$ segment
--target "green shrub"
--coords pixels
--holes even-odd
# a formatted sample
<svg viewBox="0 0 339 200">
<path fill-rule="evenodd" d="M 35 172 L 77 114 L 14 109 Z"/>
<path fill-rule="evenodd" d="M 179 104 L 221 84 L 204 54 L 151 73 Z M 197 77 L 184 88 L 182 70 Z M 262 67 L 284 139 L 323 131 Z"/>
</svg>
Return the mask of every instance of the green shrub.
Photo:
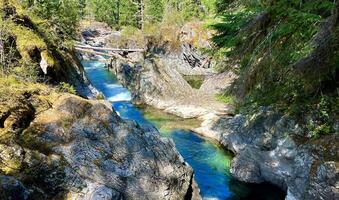
<svg viewBox="0 0 339 200">
<path fill-rule="evenodd" d="M 14 67 L 10 70 L 10 74 L 13 76 L 14 76 L 19 80 L 23 82 L 30 82 L 35 83 L 39 81 L 40 81 L 39 72 L 39 68 L 36 64 L 32 63 L 30 63 L 27 65 L 22 64 L 22 66 L 18 67 Z"/>
<path fill-rule="evenodd" d="M 328 135 L 334 132 L 333 127 L 327 123 L 314 127 L 308 126 L 308 129 L 310 134 L 312 138 L 318 138 L 324 135 Z"/>
<path fill-rule="evenodd" d="M 230 96 L 231 95 L 221 94 L 217 94 L 216 97 L 217 100 L 226 104 L 234 104 L 235 102 L 234 97 Z"/>
<path fill-rule="evenodd" d="M 58 87 L 59 92 L 63 92 L 72 94 L 76 94 L 76 92 L 75 88 L 68 83 L 62 82 L 61 82 Z"/>
<path fill-rule="evenodd" d="M 195 89 L 199 89 L 200 88 L 204 81 L 204 77 L 202 76 L 183 76 L 183 77 L 191 87 Z"/>
</svg>

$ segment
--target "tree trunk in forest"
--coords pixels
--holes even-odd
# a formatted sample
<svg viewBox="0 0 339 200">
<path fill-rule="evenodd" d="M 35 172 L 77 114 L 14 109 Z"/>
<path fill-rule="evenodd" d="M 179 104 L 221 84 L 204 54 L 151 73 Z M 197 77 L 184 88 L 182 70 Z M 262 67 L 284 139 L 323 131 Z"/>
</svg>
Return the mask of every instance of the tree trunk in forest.
<svg viewBox="0 0 339 200">
<path fill-rule="evenodd" d="M 145 5 L 144 4 L 144 0 L 140 0 L 140 26 L 141 30 L 144 30 L 144 11 Z"/>
<path fill-rule="evenodd" d="M 139 13 L 138 20 L 138 28 L 142 30 L 144 29 L 144 9 L 145 5 L 144 4 L 144 0 L 138 0 Z"/>
<path fill-rule="evenodd" d="M 145 7 L 144 0 L 137 0 L 132 2 L 138 7 L 137 20 L 137 27 L 142 30 L 144 29 L 144 11 Z"/>
<path fill-rule="evenodd" d="M 116 17 L 116 22 L 118 26 L 119 30 L 120 28 L 120 9 L 121 1 L 119 0 L 117 2 L 116 8 L 117 6 Z"/>
</svg>

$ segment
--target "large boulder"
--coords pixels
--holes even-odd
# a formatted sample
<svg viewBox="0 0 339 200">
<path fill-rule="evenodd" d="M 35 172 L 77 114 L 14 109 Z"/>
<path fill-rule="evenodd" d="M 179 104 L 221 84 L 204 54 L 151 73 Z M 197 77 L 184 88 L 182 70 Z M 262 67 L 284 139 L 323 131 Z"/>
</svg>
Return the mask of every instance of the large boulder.
<svg viewBox="0 0 339 200">
<path fill-rule="evenodd" d="M 219 113 L 232 112 L 232 107 L 216 100 L 216 94 L 221 90 L 215 88 L 218 88 L 215 81 L 211 84 L 207 83 L 200 89 L 196 89 L 191 86 L 178 71 L 176 67 L 178 64 L 173 60 L 160 57 L 149 57 L 140 65 L 127 64 L 117 60 L 112 66 L 112 70 L 117 76 L 120 83 L 131 91 L 133 95 L 133 101 L 136 103 L 141 103 L 150 105 L 157 108 L 184 118 L 188 118 L 201 117 L 210 113 Z M 220 79 L 217 80 L 221 87 L 228 87 L 231 79 L 227 75 Z M 207 85 L 212 85 L 214 84 L 214 88 L 213 88 Z"/>
<path fill-rule="evenodd" d="M 62 95 L 55 101 L 50 109 L 38 113 L 28 127 L 23 132 L 19 132 L 11 141 L 0 145 L 1 156 L 0 163 L 0 173 L 6 176 L 0 176 L 0 195 L 2 199 L 50 199 L 54 198 L 85 199 L 91 200 L 102 199 L 180 199 L 192 196 L 193 171 L 183 160 L 176 150 L 172 141 L 161 137 L 157 130 L 152 127 L 142 127 L 133 121 L 125 122 L 112 110 L 112 106 L 104 101 L 90 101 L 71 95 Z"/>
</svg>

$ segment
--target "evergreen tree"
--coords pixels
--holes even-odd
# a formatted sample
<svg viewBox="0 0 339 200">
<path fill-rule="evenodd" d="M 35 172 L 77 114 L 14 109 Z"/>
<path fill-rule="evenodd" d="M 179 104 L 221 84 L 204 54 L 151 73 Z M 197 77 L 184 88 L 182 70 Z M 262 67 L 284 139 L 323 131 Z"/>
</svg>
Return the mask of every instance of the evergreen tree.
<svg viewBox="0 0 339 200">
<path fill-rule="evenodd" d="M 219 33 L 214 37 L 214 43 L 221 49 L 216 56 L 222 55 L 222 60 L 228 60 L 220 67 L 224 70 L 232 69 L 239 74 L 238 83 L 234 85 L 233 92 L 242 100 L 244 105 L 275 106 L 281 109 L 285 109 L 295 113 L 300 113 L 306 106 L 319 104 L 324 95 L 331 96 L 337 92 L 334 88 L 327 85 L 336 85 L 336 74 L 338 74 L 339 59 L 338 52 L 338 22 L 334 23 L 337 18 L 336 14 L 339 4 L 331 0 L 281 0 L 277 1 L 273 0 L 260 1 L 252 0 L 243 1 L 239 0 L 217 0 L 219 17 L 223 19 L 222 23 L 215 24 L 213 28 Z"/>
<path fill-rule="evenodd" d="M 133 26 L 143 30 L 144 23 L 154 23 L 161 22 L 166 14 L 167 17 L 178 16 L 186 20 L 189 20 L 194 17 L 201 17 L 203 13 L 202 11 L 203 5 L 200 0 L 87 0 L 87 7 L 90 15 L 94 16 L 96 20 L 108 23 L 111 26 L 117 27 L 124 26 Z M 210 9 L 212 3 L 216 0 L 204 0 L 204 5 Z"/>
<path fill-rule="evenodd" d="M 163 18 L 164 14 L 164 4 L 163 0 L 145 0 L 145 19 L 146 21 L 151 23 L 156 22 L 161 22 Z"/>
<path fill-rule="evenodd" d="M 35 14 L 44 19 L 48 20 L 49 25 L 51 26 L 55 33 L 60 35 L 58 36 L 73 37 L 75 32 L 78 21 L 79 23 L 81 12 L 81 4 L 84 1 L 74 0 L 44 0 L 38 1 L 28 0 L 24 0 L 23 5 L 30 8 Z"/>
<path fill-rule="evenodd" d="M 110 26 L 119 28 L 120 26 L 124 26 L 128 25 L 137 26 L 138 24 L 138 6 L 136 2 L 131 0 L 86 0 L 88 1 L 87 5 L 89 12 L 89 14 L 93 15 L 96 20 L 100 21 L 105 22 L 110 25 Z"/>
<path fill-rule="evenodd" d="M 166 10 L 167 13 L 166 16 L 170 16 L 171 13 L 178 12 L 183 16 L 183 18 L 187 20 L 192 18 L 195 17 L 199 17 L 202 13 L 200 12 L 200 8 L 202 5 L 200 0 L 165 0 Z"/>
</svg>

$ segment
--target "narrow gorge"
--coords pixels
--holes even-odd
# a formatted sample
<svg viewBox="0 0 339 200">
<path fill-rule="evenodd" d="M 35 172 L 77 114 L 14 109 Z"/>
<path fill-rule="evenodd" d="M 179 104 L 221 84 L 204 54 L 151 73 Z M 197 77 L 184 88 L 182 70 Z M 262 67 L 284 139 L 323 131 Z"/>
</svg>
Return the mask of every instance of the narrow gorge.
<svg viewBox="0 0 339 200">
<path fill-rule="evenodd" d="M 1 4 L 0 41 L 0 200 L 54 199 L 93 200 L 151 199 L 192 200 L 228 199 L 233 200 L 334 200 L 339 198 L 338 93 L 339 40 L 338 35 L 338 3 L 334 1 L 278 1 L 198 0 L 168 1 L 144 0 L 97 0 L 53 0 L 49 1 L 3 0 Z"/>
</svg>

